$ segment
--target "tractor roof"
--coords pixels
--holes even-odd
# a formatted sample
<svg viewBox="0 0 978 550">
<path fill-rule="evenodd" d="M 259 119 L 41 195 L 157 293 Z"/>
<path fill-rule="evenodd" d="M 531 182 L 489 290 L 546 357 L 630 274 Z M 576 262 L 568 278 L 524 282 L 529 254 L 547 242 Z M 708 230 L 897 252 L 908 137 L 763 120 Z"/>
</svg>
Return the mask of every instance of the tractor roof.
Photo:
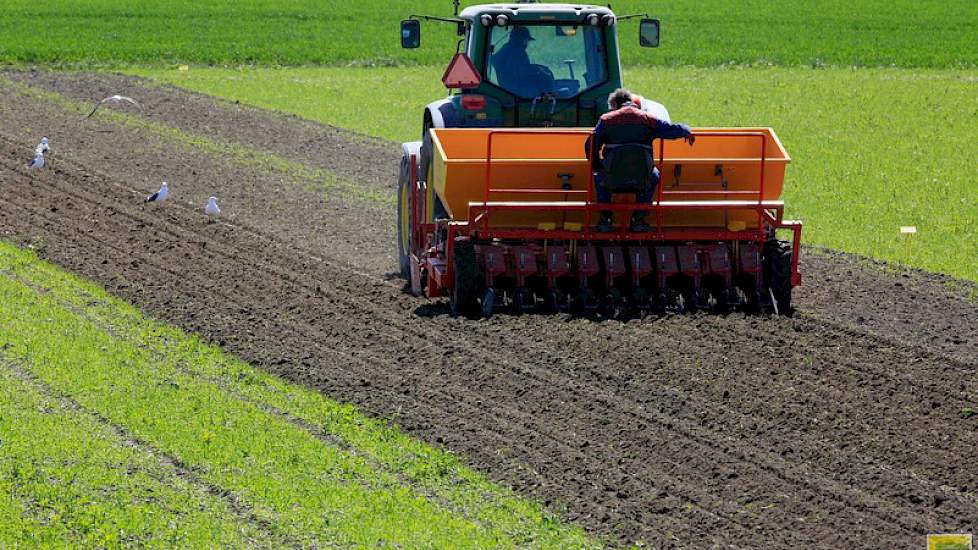
<svg viewBox="0 0 978 550">
<path fill-rule="evenodd" d="M 542 16 L 555 16 L 557 20 L 580 19 L 583 14 L 595 13 L 599 15 L 614 14 L 609 8 L 601 6 L 582 4 L 542 3 L 501 3 L 499 4 L 486 4 L 467 7 L 459 14 L 460 18 L 471 20 L 476 19 L 483 14 L 504 14 L 517 21 L 523 19 L 535 21 L 540 21 Z"/>
</svg>

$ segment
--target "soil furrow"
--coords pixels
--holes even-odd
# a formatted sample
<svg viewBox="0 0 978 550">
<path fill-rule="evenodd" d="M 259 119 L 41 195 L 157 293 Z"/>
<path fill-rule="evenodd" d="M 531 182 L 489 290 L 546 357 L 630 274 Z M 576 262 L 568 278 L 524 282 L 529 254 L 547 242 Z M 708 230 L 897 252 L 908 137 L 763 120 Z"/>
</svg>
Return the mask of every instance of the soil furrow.
<svg viewBox="0 0 978 550">
<path fill-rule="evenodd" d="M 668 425 L 668 424 L 664 422 L 660 422 L 660 424 L 667 425 Z M 709 441 L 710 439 L 708 438 L 705 440 Z"/>
<path fill-rule="evenodd" d="M 920 533 L 969 529 L 978 513 L 975 494 L 975 422 L 956 413 L 974 405 L 978 342 L 970 319 L 978 318 L 978 305 L 966 298 L 967 284 L 913 271 L 895 274 L 865 260 L 822 251 L 804 254 L 805 285 L 796 292 L 797 318 L 679 316 L 621 323 L 561 317 L 501 316 L 482 322 L 450 318 L 445 307 L 401 294 L 390 279 L 393 224 L 390 207 L 333 196 L 326 200 L 302 181 L 188 151 L 134 128 L 120 128 L 95 120 L 82 126 L 70 115 L 29 97 L 6 98 L 3 154 L 16 156 L 15 144 L 30 141 L 23 128 L 46 127 L 55 147 L 52 170 L 35 176 L 32 184 L 14 160 L 0 176 L 10 194 L 0 205 L 0 227 L 26 241 L 42 235 L 41 255 L 93 278 L 156 317 L 209 337 L 247 360 L 397 422 L 413 434 L 465 454 L 470 463 L 525 492 L 567 509 L 567 515 L 595 532 L 626 541 L 646 538 L 657 545 L 796 546 L 913 547 Z M 371 141 L 366 148 L 348 133 L 183 92 L 103 75 L 20 73 L 12 77 L 80 98 L 127 81 L 149 96 L 148 117 L 216 139 L 280 153 L 307 144 L 294 158 L 311 166 L 343 171 L 371 189 L 391 193 L 398 146 Z M 163 170 L 181 198 L 161 209 L 138 208 L 138 189 Z M 215 190 L 230 205 L 228 223 L 207 224 L 185 198 L 203 199 Z"/>
<path fill-rule="evenodd" d="M 565 447 L 566 460 L 586 461 L 590 472 L 599 472 L 602 468 L 602 460 L 585 455 L 546 432 L 541 432 L 537 429 L 533 434 L 512 432 L 518 425 L 530 430 L 534 424 L 524 413 L 518 421 L 514 422 L 507 418 L 503 420 L 506 414 L 520 416 L 520 412 L 514 409 L 490 411 L 486 409 L 487 402 L 481 398 L 475 398 L 465 395 L 442 390 L 434 393 L 426 393 L 423 397 L 436 403 L 453 402 L 454 406 L 434 409 L 445 416 L 461 416 L 465 418 L 480 418 L 478 422 L 458 422 L 456 428 L 456 435 L 476 436 L 483 441 L 488 437 L 497 441 L 487 450 L 511 448 L 511 442 L 515 440 L 533 440 L 543 437 Z M 396 377 L 386 376 L 385 373 L 394 372 L 392 365 L 383 363 L 373 372 L 357 370 L 352 366 L 358 364 L 362 366 L 379 362 L 376 357 L 356 355 L 348 368 L 341 363 L 334 363 L 334 367 L 348 371 L 350 375 L 346 380 L 336 378 L 330 381 L 334 384 L 341 384 L 355 387 L 368 380 L 367 388 L 377 387 L 397 387 L 401 381 Z M 668 492 L 659 495 L 660 499 L 670 502 L 677 497 L 683 498 L 683 506 L 699 509 L 698 500 L 709 500 L 709 494 L 701 494 L 689 497 L 685 496 L 684 484 L 676 482 L 671 484 L 662 480 L 667 476 L 653 476 L 656 481 L 668 488 Z M 553 458 L 548 455 L 540 454 L 536 456 L 524 450 L 519 457 L 503 457 L 507 462 L 521 473 L 532 473 L 525 464 L 534 464 L 545 463 Z M 406 397 L 388 392 L 378 395 L 376 390 L 370 389 L 365 393 L 370 394 L 371 400 L 381 400 L 390 407 L 397 406 L 396 411 L 407 411 L 414 403 Z M 106 245 L 104 235 L 85 235 L 83 236 L 103 245 L 103 256 L 106 248 L 117 250 L 120 263 L 125 263 L 125 258 L 131 258 L 131 251 Z M 161 265 L 156 265 L 157 269 L 172 278 L 174 286 L 182 285 L 191 286 L 196 282 Z M 264 328 L 271 333 L 285 333 L 291 330 L 300 330 L 299 327 L 279 327 L 272 325 Z M 522 481 L 526 485 L 542 485 L 538 473 L 534 478 Z M 157 263 L 153 257 L 143 259 L 140 263 L 142 267 Z M 714 526 L 729 532 L 734 526 L 728 524 Z M 601 518 L 606 523 L 614 518 L 606 513 Z M 34 212 L 34 216 L 44 218 L 43 209 Z M 385 376 L 391 379 L 388 384 L 378 384 Z M 58 236 L 64 239 L 71 239 L 70 233 Z M 225 333 L 233 331 L 217 329 L 214 333 Z M 206 285 L 210 278 L 204 277 L 200 282 Z M 85 265 L 76 265 L 75 269 L 85 270 Z M 671 510 L 680 506 L 671 505 L 664 507 Z M 49 219 L 47 226 L 55 226 L 54 221 Z M 487 426 L 495 426 L 494 431 L 487 431 Z M 486 423 L 493 416 L 497 417 L 496 421 Z M 710 517 L 720 517 L 714 513 L 706 513 Z M 217 295 L 210 298 L 228 298 L 230 297 Z M 559 501 L 563 500 L 559 497 L 546 497 Z M 464 407 L 459 401 L 460 396 L 464 401 Z M 390 414 L 390 409 L 384 408 L 384 412 Z M 240 305 L 228 300 L 230 304 Z M 430 403 L 427 408 L 432 412 Z M 340 374 L 334 370 L 333 375 Z M 500 459 L 496 456 L 489 458 Z M 278 365 L 272 368 L 282 367 Z"/>
<path fill-rule="evenodd" d="M 8 71 L 3 74 L 16 81 L 54 91 L 76 100 L 93 101 L 113 90 L 126 90 L 142 97 L 146 116 L 188 131 L 269 151 L 349 177 L 374 190 L 393 194 L 395 173 L 400 151 L 399 145 L 334 127 L 249 107 L 126 75 L 48 72 L 44 71 L 18 72 Z M 807 282 L 798 289 L 796 300 L 806 313 L 824 320 L 845 321 L 849 326 L 870 329 L 899 343 L 910 344 L 955 358 L 967 364 L 978 364 L 978 334 L 974 328 L 957 320 L 978 318 L 978 302 L 966 296 L 978 291 L 978 285 L 934 274 L 908 270 L 896 272 L 884 264 L 827 250 L 808 250 L 802 259 Z M 389 248 L 393 240 L 393 224 L 386 206 L 360 205 L 375 214 L 374 221 L 383 223 L 380 243 Z M 274 220 L 266 220 L 265 227 L 275 227 Z M 378 250 L 365 247 L 364 252 L 376 254 Z M 390 267 L 383 267 L 377 274 L 389 273 Z M 929 320 L 925 323 L 915 322 L 923 315 Z M 381 253 L 392 263 L 386 248 Z"/>
<path fill-rule="evenodd" d="M 268 519 L 257 516 L 253 510 L 234 493 L 203 480 L 181 460 L 132 435 L 123 428 L 97 412 L 83 406 L 70 396 L 55 391 L 45 382 L 29 371 L 10 361 L 0 361 L 0 368 L 5 368 L 18 378 L 38 389 L 42 394 L 56 401 L 64 408 L 81 414 L 90 416 L 117 436 L 124 444 L 150 456 L 155 457 L 162 466 L 201 491 L 225 503 L 230 511 L 242 521 L 252 524 L 260 535 L 269 543 L 285 547 L 299 547 L 299 541 L 279 531 Z M 161 482 L 167 482 L 148 470 L 146 473 Z M 251 541 L 262 546 L 261 541 Z"/>
</svg>

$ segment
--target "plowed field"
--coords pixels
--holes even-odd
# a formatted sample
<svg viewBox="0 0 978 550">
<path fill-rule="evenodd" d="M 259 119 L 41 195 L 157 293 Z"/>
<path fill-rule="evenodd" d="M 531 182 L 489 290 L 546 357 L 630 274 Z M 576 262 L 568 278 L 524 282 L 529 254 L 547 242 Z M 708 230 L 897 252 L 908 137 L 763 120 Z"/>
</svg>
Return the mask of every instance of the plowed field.
<svg viewBox="0 0 978 550">
<path fill-rule="evenodd" d="M 619 323 L 558 316 L 499 316 L 483 321 L 452 318 L 446 305 L 408 296 L 394 274 L 394 186 L 400 146 L 348 132 L 112 75 L 6 72 L 0 83 L 0 237 L 37 248 L 41 256 L 96 281 L 158 319 L 201 334 L 253 364 L 394 421 L 411 434 L 461 454 L 471 465 L 616 543 L 642 540 L 653 546 L 918 548 L 925 533 L 973 531 L 978 517 L 978 416 L 967 412 L 978 407 L 978 310 L 974 285 L 925 273 L 904 271 L 834 252 L 806 249 L 802 261 L 805 284 L 796 290 L 794 317 L 679 315 Z M 139 98 L 145 111 L 129 111 L 135 121 L 100 115 L 88 119 L 47 91 L 85 102 L 118 92 Z M 52 139 L 48 166 L 32 175 L 24 166 L 41 134 Z M 170 183 L 171 199 L 160 206 L 141 202 L 164 179 Z M 217 194 L 225 216 L 214 224 L 204 220 L 203 203 Z"/>
</svg>

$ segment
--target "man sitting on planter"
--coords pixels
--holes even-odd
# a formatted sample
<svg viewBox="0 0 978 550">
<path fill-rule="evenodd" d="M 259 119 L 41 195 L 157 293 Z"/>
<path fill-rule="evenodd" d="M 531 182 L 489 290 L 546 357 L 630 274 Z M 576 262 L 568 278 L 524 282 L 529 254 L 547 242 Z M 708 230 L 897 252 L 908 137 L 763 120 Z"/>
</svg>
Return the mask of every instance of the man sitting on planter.
<svg viewBox="0 0 978 550">
<path fill-rule="evenodd" d="M 619 88 L 609 95 L 608 102 L 610 111 L 601 116 L 593 132 L 595 157 L 592 161 L 592 169 L 595 173 L 595 192 L 598 203 L 612 203 L 612 194 L 635 193 L 637 203 L 650 203 L 660 179 L 659 171 L 655 166 L 652 151 L 652 139 L 677 139 L 682 138 L 692 145 L 695 139 L 689 126 L 660 120 L 636 106 L 631 93 L 627 89 Z M 630 231 L 643 232 L 652 229 L 645 219 L 646 211 L 637 210 L 632 213 Z M 597 229 L 600 233 L 612 231 L 613 212 L 605 209 L 601 214 Z M 591 137 L 584 146 L 589 159 L 592 150 Z"/>
</svg>

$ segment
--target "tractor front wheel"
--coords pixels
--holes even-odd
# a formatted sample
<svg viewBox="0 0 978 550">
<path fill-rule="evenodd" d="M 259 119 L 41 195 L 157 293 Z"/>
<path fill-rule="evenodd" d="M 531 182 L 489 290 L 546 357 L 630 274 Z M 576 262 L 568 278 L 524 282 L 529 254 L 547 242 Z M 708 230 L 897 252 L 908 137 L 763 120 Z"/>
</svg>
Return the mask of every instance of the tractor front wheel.
<svg viewBox="0 0 978 550">
<path fill-rule="evenodd" d="M 417 183 L 411 181 L 411 162 L 409 156 L 404 155 L 401 160 L 398 181 L 397 251 L 401 276 L 406 278 L 410 277 L 410 256 L 412 251 L 411 226 L 411 203 L 413 199 L 413 187 Z"/>
</svg>

